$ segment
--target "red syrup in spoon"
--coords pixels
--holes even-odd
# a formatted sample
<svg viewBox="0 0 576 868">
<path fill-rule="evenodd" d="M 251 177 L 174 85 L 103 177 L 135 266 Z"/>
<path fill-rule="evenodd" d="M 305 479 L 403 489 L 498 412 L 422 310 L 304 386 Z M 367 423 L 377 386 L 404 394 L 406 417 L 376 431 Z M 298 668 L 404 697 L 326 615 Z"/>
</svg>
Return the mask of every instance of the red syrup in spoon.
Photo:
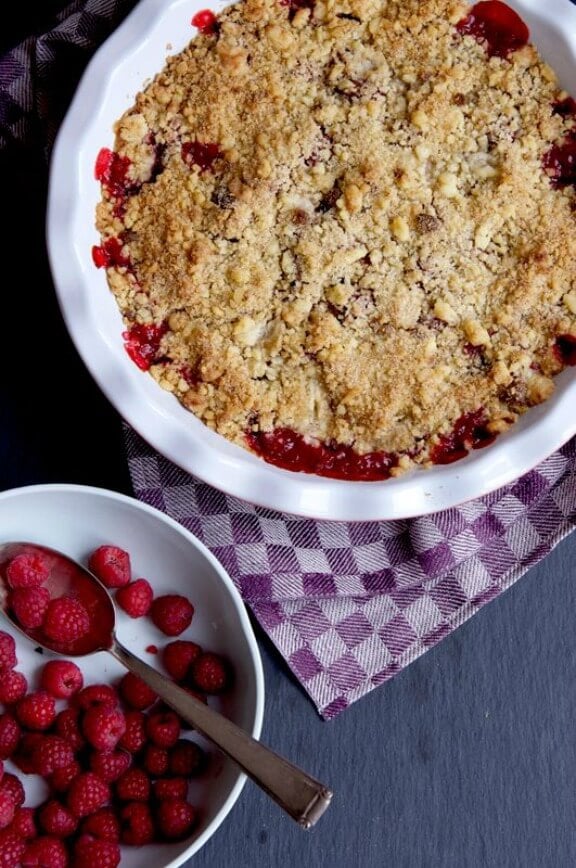
<svg viewBox="0 0 576 868">
<path fill-rule="evenodd" d="M 0 549 L 0 571 L 3 606 L 16 625 L 33 641 L 61 654 L 74 656 L 89 654 L 95 651 L 109 648 L 113 640 L 114 621 L 115 621 L 113 604 L 105 588 L 81 566 L 53 549 L 25 542 L 4 544 Z M 47 614 L 42 625 L 34 628 L 24 626 L 16 616 L 11 606 L 11 595 L 15 592 L 9 586 L 9 565 L 20 555 L 33 556 L 35 560 L 43 565 L 43 578 L 41 586 L 49 592 L 51 602 L 66 600 L 74 600 L 76 607 L 86 612 L 86 626 L 81 635 L 69 641 L 55 638 L 53 629 L 48 636 L 43 625 L 47 623 Z M 21 590 L 35 590 L 33 587 Z"/>
<path fill-rule="evenodd" d="M 529 40 L 529 29 L 516 12 L 500 0 L 485 0 L 474 5 L 468 15 L 455 26 L 462 35 L 471 35 L 485 45 L 488 55 L 503 58 L 525 46 Z"/>
</svg>

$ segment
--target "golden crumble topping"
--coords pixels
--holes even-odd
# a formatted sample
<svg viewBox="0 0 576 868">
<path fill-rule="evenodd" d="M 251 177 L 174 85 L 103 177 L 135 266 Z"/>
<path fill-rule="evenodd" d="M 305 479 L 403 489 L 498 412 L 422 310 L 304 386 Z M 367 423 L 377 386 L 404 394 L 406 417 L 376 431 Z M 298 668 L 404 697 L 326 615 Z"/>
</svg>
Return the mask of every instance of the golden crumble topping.
<svg viewBox="0 0 576 868">
<path fill-rule="evenodd" d="M 94 261 L 106 266 L 110 287 L 125 318 L 127 348 L 133 359 L 209 426 L 236 443 L 261 451 L 267 433 L 281 430 L 303 435 L 307 443 L 341 444 L 348 453 L 386 453 L 393 475 L 416 463 L 450 460 L 506 429 L 525 409 L 548 398 L 555 387 L 551 377 L 576 356 L 576 186 L 563 176 L 562 143 L 576 137 L 576 110 L 532 45 L 491 57 L 485 42 L 461 26 L 471 7 L 457 0 L 298 0 L 287 6 L 276 0 L 244 0 L 231 6 L 165 66 L 116 125 L 115 151 L 99 156 L 103 195 L 96 222 L 103 239 Z"/>
</svg>

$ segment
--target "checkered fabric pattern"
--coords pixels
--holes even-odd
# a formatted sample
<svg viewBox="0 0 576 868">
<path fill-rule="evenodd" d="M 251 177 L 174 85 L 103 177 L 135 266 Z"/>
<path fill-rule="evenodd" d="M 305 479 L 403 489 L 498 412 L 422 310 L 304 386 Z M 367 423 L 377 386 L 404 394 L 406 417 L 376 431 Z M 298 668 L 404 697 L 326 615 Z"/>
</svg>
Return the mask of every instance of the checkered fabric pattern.
<svg viewBox="0 0 576 868">
<path fill-rule="evenodd" d="M 245 503 L 194 479 L 150 449 L 133 431 L 126 429 L 130 471 L 137 497 L 171 515 L 201 539 L 222 562 L 262 626 L 325 718 L 332 718 L 356 700 L 403 669 L 513 583 L 572 530 L 576 522 L 576 440 L 568 444 L 519 481 L 481 499 L 435 515 L 405 521 L 358 523 L 321 522 L 285 515 Z"/>
<path fill-rule="evenodd" d="M 191 477 L 151 450 L 133 431 L 125 429 L 130 469 L 137 496 L 171 515 L 198 536 L 222 562 L 259 621 L 325 718 L 332 718 L 356 700 L 403 669 L 515 581 L 573 529 L 576 522 L 576 440 L 519 481 L 487 497 L 435 516 L 391 523 L 344 524 L 296 518 L 256 507 L 228 496 Z M 49 32 L 28 38 L 0 59 L 0 147 L 41 149 L 48 153 L 57 126 L 89 55 L 134 5 L 136 0 L 74 0 L 59 11 Z"/>
</svg>

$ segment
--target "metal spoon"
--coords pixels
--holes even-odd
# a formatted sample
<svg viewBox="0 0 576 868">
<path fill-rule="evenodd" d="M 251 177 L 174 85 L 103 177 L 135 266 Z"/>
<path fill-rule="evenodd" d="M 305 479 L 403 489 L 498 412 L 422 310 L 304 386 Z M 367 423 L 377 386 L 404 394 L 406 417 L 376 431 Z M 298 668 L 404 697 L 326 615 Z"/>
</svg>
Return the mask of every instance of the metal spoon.
<svg viewBox="0 0 576 868">
<path fill-rule="evenodd" d="M 315 824 L 329 806 L 332 796 L 331 790 L 253 738 L 230 720 L 195 698 L 132 653 L 119 642 L 115 634 L 115 607 L 107 590 L 93 574 L 80 564 L 57 550 L 26 541 L 0 544 L 0 607 L 14 626 L 36 644 L 67 656 L 81 656 L 103 650 L 107 651 L 128 669 L 142 678 L 162 700 L 211 741 L 243 770 L 246 774 L 304 828 L 308 829 Z M 24 551 L 28 553 L 36 552 L 51 560 L 50 574 L 45 584 L 52 598 L 66 594 L 80 598 L 88 610 L 92 627 L 87 635 L 73 643 L 65 644 L 49 638 L 40 628 L 26 631 L 13 617 L 8 606 L 8 589 L 4 580 L 4 564 Z"/>
</svg>

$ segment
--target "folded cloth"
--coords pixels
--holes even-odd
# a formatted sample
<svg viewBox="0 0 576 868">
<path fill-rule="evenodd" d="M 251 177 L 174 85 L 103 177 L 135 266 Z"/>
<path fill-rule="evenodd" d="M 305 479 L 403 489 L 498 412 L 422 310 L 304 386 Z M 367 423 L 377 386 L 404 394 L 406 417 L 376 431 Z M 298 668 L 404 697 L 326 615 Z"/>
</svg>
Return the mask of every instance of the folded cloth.
<svg viewBox="0 0 576 868">
<path fill-rule="evenodd" d="M 491 495 L 434 516 L 398 522 L 349 523 L 320 522 L 289 516 L 247 504 L 194 479 L 151 450 L 132 430 L 125 429 L 130 468 L 136 496 L 170 514 L 197 535 L 222 562 L 259 621 L 325 718 L 331 718 L 376 686 L 391 678 L 514 582 L 573 529 L 576 519 L 576 440 L 570 443 L 520 480 Z M 28 37 L 0 59 L 0 148 L 24 147 L 48 152 L 56 129 L 81 72 L 92 51 L 135 4 L 134 0 L 74 0 L 66 5 L 55 0 L 41 7 L 45 19 L 55 7 L 51 29 Z"/>
<path fill-rule="evenodd" d="M 442 639 L 517 580 L 574 528 L 576 521 L 576 439 L 518 481 L 483 498 L 431 516 L 395 522 L 339 523 L 294 517 L 258 507 L 229 496 L 188 475 L 147 446 L 131 429 L 126 428 L 130 472 L 137 497 L 166 512 L 199 537 L 224 565 L 252 611 L 324 718 L 333 718 L 347 706 L 392 677 Z"/>
</svg>

